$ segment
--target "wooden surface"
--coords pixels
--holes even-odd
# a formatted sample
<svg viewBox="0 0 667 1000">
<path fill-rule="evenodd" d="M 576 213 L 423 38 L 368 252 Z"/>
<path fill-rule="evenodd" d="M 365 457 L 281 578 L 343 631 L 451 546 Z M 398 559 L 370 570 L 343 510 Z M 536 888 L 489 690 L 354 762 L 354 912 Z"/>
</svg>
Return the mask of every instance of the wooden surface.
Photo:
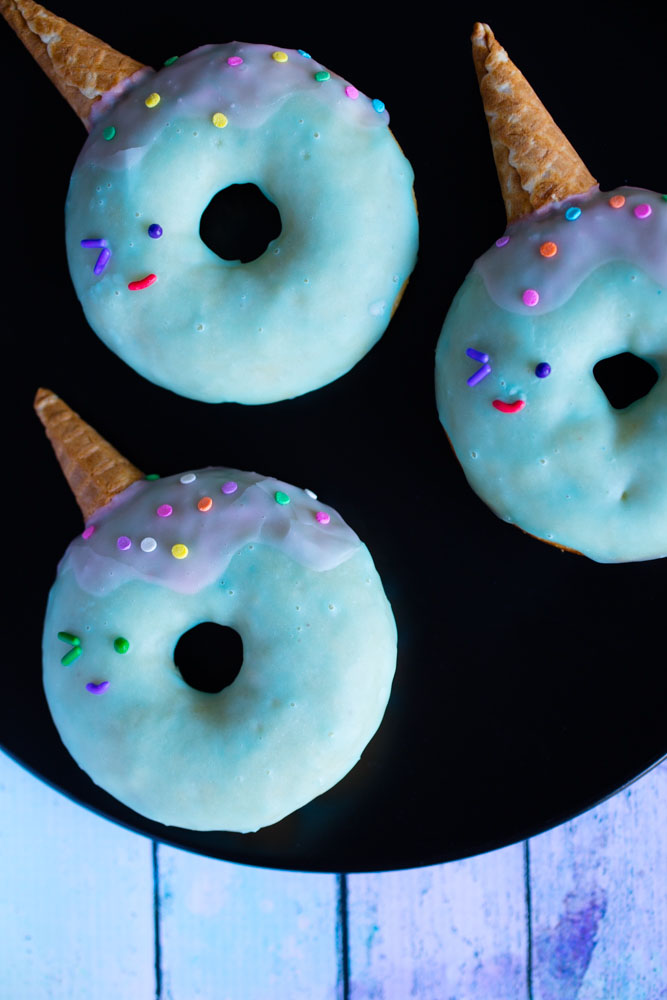
<svg viewBox="0 0 667 1000">
<path fill-rule="evenodd" d="M 0 1000 L 261 1000 L 652 1000 L 667 999 L 667 761 L 591 812 L 529 841 L 475 858 L 434 867 L 370 875 L 316 875 L 255 869 L 215 861 L 157 845 L 93 815 L 40 782 L 0 753 Z"/>
</svg>

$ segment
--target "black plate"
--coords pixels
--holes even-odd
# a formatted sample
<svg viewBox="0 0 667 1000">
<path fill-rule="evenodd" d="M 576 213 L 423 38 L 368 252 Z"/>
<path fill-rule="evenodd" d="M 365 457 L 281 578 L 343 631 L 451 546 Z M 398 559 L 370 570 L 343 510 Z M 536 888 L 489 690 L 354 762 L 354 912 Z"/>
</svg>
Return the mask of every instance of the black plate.
<svg viewBox="0 0 667 1000">
<path fill-rule="evenodd" d="M 6 192 L 3 210 L 4 245 L 12 252 L 3 269 L 4 384 L 12 405 L 5 467 L 7 514 L 3 550 L 11 606 L 6 625 L 0 739 L 13 756 L 75 800 L 137 831 L 203 854 L 256 865 L 303 870 L 380 870 L 442 862 L 498 847 L 561 822 L 613 792 L 667 753 L 666 672 L 656 674 L 654 649 L 664 615 L 666 562 L 604 566 L 540 543 L 498 520 L 469 489 L 437 420 L 433 390 L 433 351 L 447 307 L 472 262 L 504 229 L 504 215 L 470 56 L 468 36 L 474 19 L 487 18 L 605 189 L 627 182 L 655 189 L 664 183 L 664 157 L 654 130 L 663 110 L 663 69 L 652 48 L 649 14 L 600 23 L 579 8 L 571 24 L 552 25 L 538 11 L 528 23 L 487 6 L 452 15 L 446 37 L 435 37 L 430 19 L 411 4 L 414 20 L 397 22 L 375 5 L 362 24 L 361 9 L 283 5 L 234 13 L 213 3 L 191 4 L 187 22 L 155 13 L 155 5 L 120 0 L 112 7 L 61 0 L 59 12 L 142 61 L 156 66 L 175 52 L 235 37 L 306 49 L 389 107 L 395 134 L 414 166 L 422 229 L 420 261 L 387 335 L 351 373 L 317 392 L 273 406 L 206 405 L 175 396 L 143 380 L 104 347 L 88 328 L 69 281 L 63 246 L 63 206 L 70 169 L 85 136 L 81 124 L 4 26 L 2 32 Z M 57 562 L 82 522 L 30 404 L 37 385 L 53 388 L 141 468 L 166 474 L 215 463 L 255 470 L 312 488 L 342 513 L 370 547 L 396 614 L 400 636 L 398 671 L 385 721 L 358 765 L 337 787 L 274 827 L 249 836 L 168 829 L 137 816 L 94 786 L 63 749 L 49 716 L 40 682 L 40 623 Z"/>
</svg>

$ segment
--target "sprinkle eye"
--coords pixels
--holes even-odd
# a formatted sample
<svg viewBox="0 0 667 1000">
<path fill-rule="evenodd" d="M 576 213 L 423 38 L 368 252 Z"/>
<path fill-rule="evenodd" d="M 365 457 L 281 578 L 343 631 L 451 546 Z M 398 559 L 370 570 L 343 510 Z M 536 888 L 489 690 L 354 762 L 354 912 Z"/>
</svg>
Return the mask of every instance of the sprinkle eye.
<svg viewBox="0 0 667 1000">
<path fill-rule="evenodd" d="M 551 366 L 546 362 L 540 362 L 535 369 L 535 373 L 538 378 L 544 378 L 548 377 L 551 373 Z"/>
<path fill-rule="evenodd" d="M 480 362 L 483 365 L 475 373 L 466 380 L 469 387 L 473 387 L 489 374 L 492 370 L 488 363 L 489 359 L 489 354 L 477 350 L 474 348 L 470 347 L 466 349 L 466 355 L 476 361 Z"/>
</svg>

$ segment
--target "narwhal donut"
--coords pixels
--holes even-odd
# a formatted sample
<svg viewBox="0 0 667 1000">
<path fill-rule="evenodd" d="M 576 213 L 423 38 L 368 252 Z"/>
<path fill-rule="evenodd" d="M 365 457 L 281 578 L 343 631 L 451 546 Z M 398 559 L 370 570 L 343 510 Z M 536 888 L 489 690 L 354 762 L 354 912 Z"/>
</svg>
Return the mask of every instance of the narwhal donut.
<svg viewBox="0 0 667 1000">
<path fill-rule="evenodd" d="M 396 660 L 396 627 L 370 552 L 336 512 L 309 492 L 271 478 L 224 468 L 210 468 L 162 478 L 146 479 L 52 394 L 40 389 L 35 405 L 86 515 L 86 529 L 67 549 L 49 598 L 43 634 L 43 680 L 49 707 L 65 747 L 94 782 L 137 812 L 161 823 L 194 829 L 248 832 L 278 821 L 334 785 L 352 768 L 380 724 L 389 696 Z M 235 628 L 243 642 L 243 664 L 235 680 L 216 694 L 189 687 L 173 661 L 178 638 L 203 621 Z"/>
<path fill-rule="evenodd" d="M 92 89 L 88 77 L 76 88 L 96 95 L 82 115 L 91 131 L 73 170 L 66 206 L 66 246 L 72 280 L 89 324 L 106 345 L 144 377 L 179 394 L 210 402 L 266 403 L 296 396 L 325 385 L 348 371 L 381 338 L 416 261 L 418 230 L 411 168 L 388 127 L 389 117 L 382 101 L 369 98 L 303 51 L 237 42 L 205 46 L 168 62 L 157 72 L 132 62 L 111 89 Z M 240 184 L 254 184 L 279 210 L 282 230 L 257 260 L 222 260 L 200 237 L 201 215 L 218 192 Z M 53 38 L 33 16 L 32 36 L 47 38 L 49 54 L 54 48 Z M 28 0 L 11 0 L 20 9 L 37 7 Z M 86 67 L 91 66 L 90 45 L 85 51 Z"/>
<path fill-rule="evenodd" d="M 474 52 L 510 223 L 504 235 L 476 262 L 449 310 L 436 351 L 436 392 L 440 418 L 471 486 L 498 516 L 540 538 L 604 563 L 643 560 L 667 556 L 667 203 L 665 196 L 630 187 L 603 194 L 486 26 L 477 25 L 473 36 Z M 598 362 L 628 353 L 648 363 L 655 371 L 655 383 L 646 395 L 615 409 L 593 373 Z"/>
</svg>

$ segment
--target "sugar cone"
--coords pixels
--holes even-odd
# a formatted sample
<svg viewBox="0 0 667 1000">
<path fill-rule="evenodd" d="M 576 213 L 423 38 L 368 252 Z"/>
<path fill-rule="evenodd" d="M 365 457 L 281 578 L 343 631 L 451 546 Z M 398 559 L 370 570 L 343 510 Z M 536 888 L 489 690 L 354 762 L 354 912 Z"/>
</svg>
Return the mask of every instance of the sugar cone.
<svg viewBox="0 0 667 1000">
<path fill-rule="evenodd" d="M 38 63 L 68 102 L 89 130 L 91 126 L 91 111 L 102 95 L 119 86 L 145 67 L 140 63 L 116 51 L 100 40 L 50 12 L 32 0 L 0 0 L 0 11 Z"/>
<path fill-rule="evenodd" d="M 496 40 L 488 25 L 476 23 L 472 33 L 473 56 L 487 120 L 498 174 L 505 202 L 508 224 L 553 201 L 560 201 L 572 195 L 587 192 L 596 182 L 571 145 L 556 125 L 533 90 Z"/>
<path fill-rule="evenodd" d="M 45 428 L 61 467 L 86 520 L 133 482 L 144 478 L 144 474 L 127 460 L 51 391 L 40 388 L 35 396 L 34 407 Z"/>
</svg>

